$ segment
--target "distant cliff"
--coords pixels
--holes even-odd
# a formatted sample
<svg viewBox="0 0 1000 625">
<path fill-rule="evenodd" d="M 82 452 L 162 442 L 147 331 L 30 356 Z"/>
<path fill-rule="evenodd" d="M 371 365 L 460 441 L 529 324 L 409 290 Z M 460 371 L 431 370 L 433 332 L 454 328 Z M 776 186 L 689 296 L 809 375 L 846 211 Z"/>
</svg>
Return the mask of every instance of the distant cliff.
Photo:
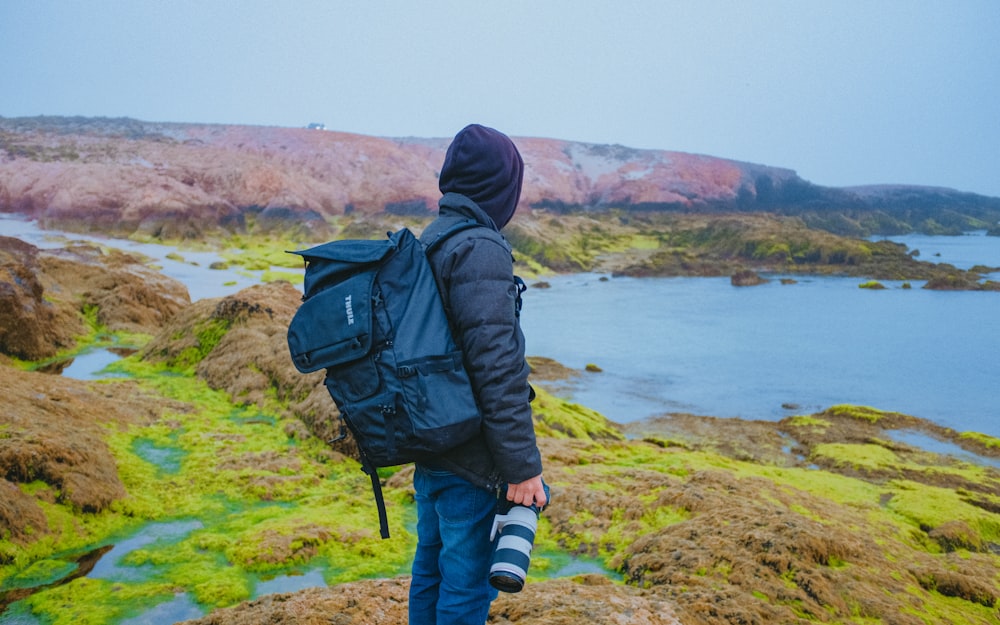
<svg viewBox="0 0 1000 625">
<path fill-rule="evenodd" d="M 346 213 L 432 214 L 436 210 L 438 169 L 450 139 L 384 138 L 301 128 L 155 123 L 123 118 L 39 117 L 31 118 L 0 118 L 0 212 L 23 212 L 49 225 L 84 230 L 140 231 L 156 236 L 195 237 L 207 224 L 240 231 L 251 219 L 255 227 L 321 227 L 326 217 Z M 515 137 L 527 165 L 521 211 L 597 211 L 608 209 L 701 212 L 765 211 L 802 216 L 808 224 L 844 234 L 889 233 L 917 230 L 943 232 L 992 227 L 1000 220 L 1000 199 L 942 188 L 903 186 L 835 188 L 813 185 L 790 170 L 702 155 L 548 139 Z"/>
</svg>

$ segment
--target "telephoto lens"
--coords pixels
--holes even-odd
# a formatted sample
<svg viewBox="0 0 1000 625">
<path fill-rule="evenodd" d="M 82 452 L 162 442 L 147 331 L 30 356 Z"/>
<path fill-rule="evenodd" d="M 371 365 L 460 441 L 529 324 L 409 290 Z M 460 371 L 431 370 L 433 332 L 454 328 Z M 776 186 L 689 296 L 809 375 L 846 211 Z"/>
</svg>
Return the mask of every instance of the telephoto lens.
<svg viewBox="0 0 1000 625">
<path fill-rule="evenodd" d="M 521 591 L 526 580 L 540 510 L 536 505 L 526 506 L 514 504 L 502 498 L 494 521 L 491 537 L 491 541 L 499 534 L 490 569 L 490 582 L 493 587 L 503 592 L 514 593 Z M 548 497 L 549 490 L 546 484 L 545 491 Z"/>
</svg>

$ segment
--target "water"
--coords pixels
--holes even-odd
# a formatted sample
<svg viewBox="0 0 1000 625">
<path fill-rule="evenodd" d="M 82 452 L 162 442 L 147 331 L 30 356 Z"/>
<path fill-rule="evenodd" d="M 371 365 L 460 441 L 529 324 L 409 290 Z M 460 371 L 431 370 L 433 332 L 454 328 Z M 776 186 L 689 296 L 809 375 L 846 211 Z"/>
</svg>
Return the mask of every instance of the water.
<svg viewBox="0 0 1000 625">
<path fill-rule="evenodd" d="M 258 582 L 254 592 L 254 598 L 260 597 L 269 594 L 294 592 L 310 588 L 323 588 L 327 586 L 321 569 L 314 569 L 303 573 L 295 573 L 279 576 Z"/>
<path fill-rule="evenodd" d="M 62 376 L 83 380 L 93 380 L 107 377 L 103 370 L 111 364 L 119 360 L 121 356 L 106 348 L 99 348 L 80 353 L 73 357 L 71 361 L 62 371 Z"/>
<path fill-rule="evenodd" d="M 769 420 L 817 411 L 836 404 L 849 403 L 912 414 L 961 431 L 977 431 L 1000 437 L 1000 395 L 994 391 L 1000 379 L 1000 333 L 996 332 L 1000 294 L 987 292 L 945 292 L 922 290 L 918 281 L 907 291 L 897 282 L 884 282 L 888 290 L 858 289 L 861 279 L 796 277 L 798 284 L 782 285 L 777 279 L 758 287 L 733 288 L 727 278 L 609 278 L 589 274 L 553 278 L 548 289 L 529 288 L 522 317 L 529 354 L 550 357 L 578 370 L 595 363 L 602 373 L 585 373 L 568 390 L 574 401 L 598 410 L 614 421 L 628 422 L 670 412 Z M 1000 266 L 1000 237 L 934 237 L 944 263 Z"/>
<path fill-rule="evenodd" d="M 798 284 L 782 285 L 776 280 L 758 287 L 734 288 L 727 278 L 606 278 L 589 274 L 549 278 L 552 289 L 529 289 L 522 318 L 530 354 L 550 357 L 580 370 L 590 362 L 603 368 L 603 373 L 588 373 L 567 390 L 573 400 L 598 410 L 615 421 L 628 422 L 663 413 L 680 412 L 754 419 L 773 419 L 820 410 L 838 403 L 853 403 L 912 414 L 961 431 L 974 430 L 1000 437 L 1000 396 L 992 391 L 1000 380 L 995 312 L 1000 309 L 1000 293 L 926 291 L 918 281 L 907 291 L 897 282 L 884 282 L 890 289 L 878 291 L 857 288 L 861 279 L 796 277 Z M 162 262 L 164 273 L 185 282 L 193 298 L 226 296 L 254 282 L 238 271 L 206 269 L 218 255 L 184 253 L 185 263 L 168 258 L 174 247 L 69 235 L 143 253 Z M 977 265 L 1000 267 L 1000 239 L 978 232 L 956 237 L 913 235 L 887 237 L 920 252 L 919 259 L 967 268 Z M 0 215 L 0 233 L 20 237 L 41 247 L 61 246 L 64 240 L 17 216 Z M 92 372 L 108 362 L 80 363 Z"/>
<path fill-rule="evenodd" d="M 969 269 L 977 265 L 984 265 L 990 267 L 1000 267 L 1000 237 L 987 237 L 984 231 L 975 231 L 962 236 L 937 236 L 917 234 L 885 237 L 872 237 L 872 240 L 889 240 L 907 245 L 910 250 L 919 252 L 916 258 L 923 261 L 935 263 L 947 263 L 961 269 Z"/>
<path fill-rule="evenodd" d="M 74 567 L 65 578 L 51 580 L 30 590 L 39 590 L 50 585 L 66 583 L 82 575 L 94 579 L 103 579 L 120 582 L 144 580 L 155 573 L 155 565 L 134 566 L 124 563 L 124 559 L 133 551 L 153 545 L 165 548 L 204 525 L 199 520 L 180 520 L 176 521 L 149 523 L 130 536 L 114 544 L 98 548 L 80 559 L 80 572 Z M 168 623 L 202 617 L 206 611 L 186 593 L 179 593 L 171 600 L 160 604 L 135 617 L 121 621 L 122 625 L 138 625 Z M 0 607 L 0 625 L 41 625 L 42 621 L 30 611 L 24 603 L 15 600 L 6 610 Z"/>
<path fill-rule="evenodd" d="M 0 213 L 0 235 L 16 237 L 42 249 L 62 248 L 69 241 L 85 241 L 142 255 L 155 261 L 163 274 L 183 282 L 188 288 L 192 301 L 207 298 L 226 296 L 259 282 L 260 271 L 252 272 L 241 269 L 210 269 L 212 263 L 223 260 L 218 252 L 178 251 L 175 247 L 164 245 L 137 242 L 125 239 L 114 239 L 101 236 L 43 230 L 23 216 Z"/>
<path fill-rule="evenodd" d="M 936 439 L 921 432 L 902 430 L 890 432 L 889 436 L 894 440 L 905 444 L 938 454 L 948 455 L 969 462 L 988 465 L 1000 470 L 1000 460 L 972 453 L 953 443 Z"/>
<path fill-rule="evenodd" d="M 189 520 L 146 524 L 139 532 L 127 539 L 117 542 L 112 549 L 103 555 L 87 576 L 94 579 L 106 579 L 114 581 L 144 580 L 153 569 L 152 565 L 134 566 L 123 564 L 123 559 L 135 550 L 144 548 L 155 543 L 168 544 L 184 537 L 191 532 L 202 527 L 202 522 L 197 520 Z"/>
<path fill-rule="evenodd" d="M 160 604 L 138 616 L 120 621 L 119 625 L 160 625 L 182 621 L 197 619 L 205 615 L 206 610 L 200 606 L 186 593 L 180 593 L 173 600 Z"/>
</svg>

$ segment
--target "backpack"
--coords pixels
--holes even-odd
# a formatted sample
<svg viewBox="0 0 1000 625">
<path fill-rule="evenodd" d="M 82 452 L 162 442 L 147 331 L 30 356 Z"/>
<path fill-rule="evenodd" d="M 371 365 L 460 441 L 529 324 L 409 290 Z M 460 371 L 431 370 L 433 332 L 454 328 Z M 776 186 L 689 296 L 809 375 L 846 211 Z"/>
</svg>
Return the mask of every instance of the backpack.
<svg viewBox="0 0 1000 625">
<path fill-rule="evenodd" d="M 407 228 L 388 234 L 387 240 L 337 240 L 295 253 L 306 261 L 303 301 L 289 325 L 287 339 L 292 361 L 301 374 L 326 369 L 325 385 L 341 413 L 340 436 L 330 442 L 345 438 L 344 424 L 356 439 L 363 471 L 370 477 L 378 509 L 382 539 L 389 536 L 385 506 L 376 469 L 408 463 L 437 455 L 471 439 L 480 431 L 481 418 L 460 349 L 456 345 L 427 254 L 449 236 L 461 230 L 481 226 L 472 219 L 456 224 L 425 246 Z"/>
</svg>

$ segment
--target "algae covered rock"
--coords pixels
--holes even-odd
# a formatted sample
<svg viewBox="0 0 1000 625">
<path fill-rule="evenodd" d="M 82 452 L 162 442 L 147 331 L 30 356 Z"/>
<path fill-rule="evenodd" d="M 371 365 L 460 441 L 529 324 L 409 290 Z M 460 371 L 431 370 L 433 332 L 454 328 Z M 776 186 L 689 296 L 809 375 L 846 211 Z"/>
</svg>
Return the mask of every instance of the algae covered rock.
<svg viewBox="0 0 1000 625">
<path fill-rule="evenodd" d="M 38 361 L 75 346 L 77 338 L 90 330 L 84 314 L 92 315 L 91 322 L 115 331 L 152 334 L 191 300 L 185 286 L 149 267 L 139 257 L 115 250 L 106 251 L 94 245 L 76 244 L 54 250 L 42 250 L 18 239 L 0 236 L 0 352 L 23 360 Z"/>
<path fill-rule="evenodd" d="M 741 270 L 732 274 L 730 279 L 732 286 L 742 287 L 743 286 L 754 286 L 766 283 L 768 280 L 764 279 L 756 272 L 752 270 Z"/>
<path fill-rule="evenodd" d="M 46 288 L 40 276 L 42 269 L 38 258 L 40 250 L 34 246 L 10 237 L 0 236 L 0 352 L 25 360 L 38 360 L 52 356 L 59 350 L 70 347 L 74 342 L 73 337 L 84 332 L 85 327 L 73 308 L 55 303 L 46 297 Z"/>
<path fill-rule="evenodd" d="M 106 434 L 104 424 L 111 422 L 125 423 L 141 419 L 142 412 L 122 396 L 107 396 L 113 389 L 97 389 L 79 381 L 2 367 L 5 388 L 4 409 L 0 413 L 0 486 L 5 494 L 0 509 L 0 536 L 9 535 L 17 539 L 37 538 L 48 531 L 44 516 L 39 516 L 38 501 L 63 503 L 81 512 L 99 512 L 126 495 L 115 459 L 105 440 Z M 33 488 L 31 497 L 17 489 L 17 484 L 45 484 L 44 488 Z M 122 388 L 124 396 L 134 391 Z"/>
<path fill-rule="evenodd" d="M 193 372 L 213 388 L 227 392 L 236 403 L 270 408 L 285 416 L 294 416 L 301 420 L 310 432 L 324 440 L 335 438 L 337 431 L 337 409 L 322 383 L 324 372 L 302 375 L 294 367 L 287 348 L 287 328 L 301 301 L 301 292 L 288 282 L 277 281 L 253 286 L 226 297 L 206 299 L 195 302 L 173 318 L 160 333 L 139 352 L 138 357 L 146 361 Z M 337 450 L 350 454 L 353 447 L 346 443 Z"/>
</svg>

